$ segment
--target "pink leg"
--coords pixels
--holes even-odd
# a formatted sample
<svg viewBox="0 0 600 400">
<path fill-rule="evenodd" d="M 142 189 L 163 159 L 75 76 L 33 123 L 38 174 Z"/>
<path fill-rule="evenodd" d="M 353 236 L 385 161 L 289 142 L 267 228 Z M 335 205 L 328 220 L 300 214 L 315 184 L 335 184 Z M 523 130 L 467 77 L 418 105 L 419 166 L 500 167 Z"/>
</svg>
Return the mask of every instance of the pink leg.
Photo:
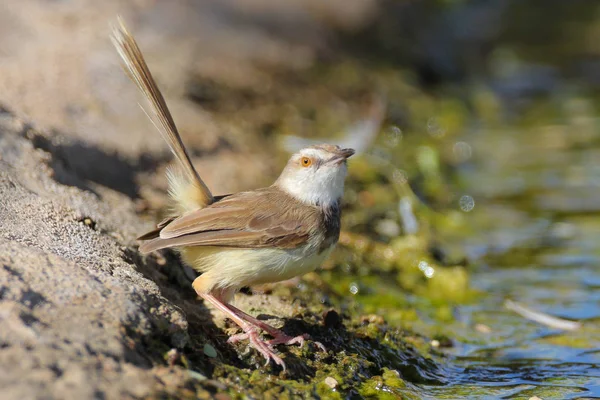
<svg viewBox="0 0 600 400">
<path fill-rule="evenodd" d="M 274 338 L 266 343 L 270 346 L 273 346 L 279 344 L 287 344 L 285 345 L 299 344 L 301 348 L 305 341 L 311 337 L 307 334 L 303 334 L 295 337 L 288 336 L 280 330 L 273 327 L 264 322 L 257 319 L 230 304 L 225 304 L 234 314 L 248 323 L 266 332 Z M 247 333 L 235 335 L 230 338 L 231 343 L 247 339 Z M 322 351 L 326 351 L 326 348 L 319 342 L 314 342 Z"/>
<path fill-rule="evenodd" d="M 279 356 L 273 352 L 269 344 L 260 339 L 256 327 L 241 318 L 224 303 L 211 294 L 198 293 L 205 301 L 209 302 L 223 312 L 237 324 L 244 332 L 244 339 L 248 339 L 251 345 L 263 355 L 267 361 L 266 366 L 271 359 L 285 370 L 286 368 L 285 364 Z M 236 335 L 231 337 L 233 338 L 239 335 Z"/>
</svg>

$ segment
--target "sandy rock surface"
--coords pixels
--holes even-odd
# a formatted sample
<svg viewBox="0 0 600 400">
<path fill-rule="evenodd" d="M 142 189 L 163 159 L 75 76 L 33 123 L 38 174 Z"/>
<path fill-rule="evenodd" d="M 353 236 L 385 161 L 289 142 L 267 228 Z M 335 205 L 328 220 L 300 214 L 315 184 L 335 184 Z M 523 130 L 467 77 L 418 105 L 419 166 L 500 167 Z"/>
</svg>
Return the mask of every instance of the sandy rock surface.
<svg viewBox="0 0 600 400">
<path fill-rule="evenodd" d="M 108 39 L 109 25 L 118 13 L 125 17 L 144 51 L 204 179 L 216 194 L 255 186 L 273 177 L 271 158 L 262 163 L 246 163 L 266 148 L 189 100 L 185 92 L 190 75 L 200 76 L 235 87 L 260 87 L 271 83 L 260 67 L 303 68 L 311 64 L 319 47 L 324 45 L 328 25 L 344 30 L 360 24 L 373 7 L 372 1 L 356 1 L 353 7 L 339 7 L 339 0 L 326 7 L 318 1 L 290 1 L 274 8 L 268 1 L 107 1 L 51 2 L 28 0 L 0 2 L 0 398 L 5 399 L 34 399 L 137 398 L 158 392 L 167 383 L 181 386 L 187 377 L 165 371 L 164 349 L 186 347 L 190 334 L 204 334 L 209 338 L 219 331 L 190 288 L 175 283 L 163 260 L 139 257 L 134 238 L 152 226 L 152 217 L 141 217 L 141 199 L 164 201 L 164 168 L 171 155 L 138 107 L 139 96 L 118 66 L 118 61 Z M 269 313 L 269 302 L 257 295 L 257 308 Z M 292 310 L 275 300 L 277 316 Z M 252 300 L 244 299 L 244 307 L 251 307 Z"/>
<path fill-rule="evenodd" d="M 113 398 L 122 395 L 138 396 L 148 392 L 153 384 L 151 373 L 152 361 L 143 355 L 144 351 L 137 348 L 140 336 L 155 335 L 170 337 L 173 345 L 184 346 L 187 339 L 187 322 L 181 311 L 163 298 L 157 284 L 146 278 L 124 256 L 126 239 L 143 226 L 133 211 L 133 202 L 123 194 L 104 188 L 98 188 L 100 194 L 57 183 L 55 176 L 62 175 L 63 181 L 70 178 L 53 154 L 36 148 L 34 144 L 37 133 L 7 112 L 0 114 L 0 210 L 2 225 L 0 241 L 0 354 L 0 384 L 3 398 L 92 398 L 99 392 Z"/>
</svg>

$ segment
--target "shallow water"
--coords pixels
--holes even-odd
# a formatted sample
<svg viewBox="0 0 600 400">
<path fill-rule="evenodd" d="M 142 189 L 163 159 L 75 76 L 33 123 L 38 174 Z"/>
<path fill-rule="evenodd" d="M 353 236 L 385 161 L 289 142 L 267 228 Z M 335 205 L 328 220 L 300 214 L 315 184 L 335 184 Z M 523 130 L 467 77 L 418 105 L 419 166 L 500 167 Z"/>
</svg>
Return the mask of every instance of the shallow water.
<svg viewBox="0 0 600 400">
<path fill-rule="evenodd" d="M 563 100 L 565 104 L 575 103 L 578 108 L 556 107 L 556 113 L 527 126 L 517 123 L 498 129 L 482 128 L 460 139 L 471 145 L 473 158 L 458 171 L 464 190 L 475 199 L 476 206 L 467 218 L 477 228 L 464 242 L 474 265 L 470 283 L 482 293 L 476 304 L 460 306 L 455 310 L 456 321 L 452 326 L 457 339 L 453 347 L 444 352 L 452 356 L 453 367 L 446 386 L 424 388 L 427 395 L 437 398 L 528 398 L 535 396 L 546 399 L 600 398 L 600 220 L 600 181 L 597 122 L 592 100 Z M 561 318 L 582 322 L 582 327 L 575 331 L 562 331 L 530 321 L 502 306 L 507 298 L 531 308 Z"/>
</svg>

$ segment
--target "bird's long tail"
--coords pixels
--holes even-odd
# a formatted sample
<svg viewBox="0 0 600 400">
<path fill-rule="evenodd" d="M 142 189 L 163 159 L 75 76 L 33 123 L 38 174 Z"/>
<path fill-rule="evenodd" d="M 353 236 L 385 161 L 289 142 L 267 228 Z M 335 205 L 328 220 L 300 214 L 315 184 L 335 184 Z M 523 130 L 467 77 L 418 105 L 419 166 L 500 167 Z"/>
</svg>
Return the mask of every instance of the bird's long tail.
<svg viewBox="0 0 600 400">
<path fill-rule="evenodd" d="M 150 113 L 142 106 L 143 110 L 167 143 L 179 163 L 181 170 L 169 170 L 168 174 L 170 194 L 174 201 L 177 214 L 206 206 L 214 201 L 213 195 L 205 184 L 192 164 L 176 127 L 175 123 L 162 94 L 157 86 L 140 50 L 136 42 L 125 26 L 123 21 L 120 17 L 113 27 L 111 39 L 122 60 L 125 69 L 131 79 L 148 101 L 150 108 Z"/>
</svg>

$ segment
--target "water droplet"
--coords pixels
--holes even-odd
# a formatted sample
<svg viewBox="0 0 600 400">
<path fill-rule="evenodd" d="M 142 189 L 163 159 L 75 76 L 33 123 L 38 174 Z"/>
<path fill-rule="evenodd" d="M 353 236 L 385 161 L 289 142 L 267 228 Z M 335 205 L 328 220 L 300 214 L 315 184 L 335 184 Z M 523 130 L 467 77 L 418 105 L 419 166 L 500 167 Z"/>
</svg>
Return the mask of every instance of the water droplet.
<svg viewBox="0 0 600 400">
<path fill-rule="evenodd" d="M 349 289 L 351 294 L 356 295 L 358 293 L 359 289 L 357 284 L 355 283 L 351 283 Z"/>
<path fill-rule="evenodd" d="M 468 195 L 464 195 L 460 198 L 459 203 L 459 205 L 462 211 L 467 212 L 469 212 L 474 208 L 475 204 L 474 198 Z"/>
<path fill-rule="evenodd" d="M 395 255 L 394 251 L 392 248 L 388 247 L 386 247 L 383 254 L 385 259 L 389 260 L 393 260 Z"/>
<path fill-rule="evenodd" d="M 432 117 L 428 119 L 427 124 L 427 131 L 431 136 L 436 137 L 441 137 L 445 135 L 446 131 L 445 129 L 440 126 L 436 118 Z"/>
<path fill-rule="evenodd" d="M 435 272 L 435 269 L 433 267 L 429 266 L 423 272 L 427 279 L 428 278 L 434 277 L 433 276 Z"/>
<path fill-rule="evenodd" d="M 400 142 L 402 138 L 402 133 L 401 129 L 396 126 L 390 126 L 385 132 L 385 141 L 388 146 L 392 147 L 396 147 Z"/>
<path fill-rule="evenodd" d="M 455 143 L 453 147 L 453 151 L 455 158 L 457 162 L 464 162 L 471 158 L 472 153 L 472 149 L 470 145 L 469 144 L 465 142 L 460 141 Z"/>
<path fill-rule="evenodd" d="M 425 277 L 430 278 L 434 275 L 435 271 L 435 270 L 428 262 L 423 260 L 419 262 L 418 267 L 423 273 Z"/>
</svg>

